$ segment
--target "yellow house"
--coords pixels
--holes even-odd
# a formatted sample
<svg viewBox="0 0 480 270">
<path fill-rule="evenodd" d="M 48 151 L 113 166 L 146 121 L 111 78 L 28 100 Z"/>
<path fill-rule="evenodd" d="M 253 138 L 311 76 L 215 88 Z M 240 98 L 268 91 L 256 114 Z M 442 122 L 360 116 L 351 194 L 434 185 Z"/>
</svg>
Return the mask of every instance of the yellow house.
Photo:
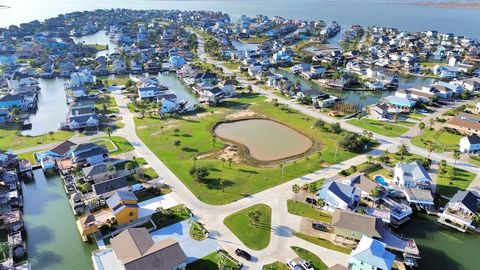
<svg viewBox="0 0 480 270">
<path fill-rule="evenodd" d="M 134 193 L 130 191 L 118 191 L 106 201 L 113 214 L 114 215 L 118 225 L 121 225 L 133 222 L 138 219 L 138 200 Z"/>
<path fill-rule="evenodd" d="M 100 228 L 102 226 L 106 224 L 114 224 L 121 225 L 134 222 L 138 220 L 138 200 L 133 192 L 127 191 L 118 191 L 106 201 L 109 209 L 94 213 L 81 217 L 77 221 L 77 227 L 83 239 L 85 239 L 88 235 L 96 233 Z"/>
</svg>

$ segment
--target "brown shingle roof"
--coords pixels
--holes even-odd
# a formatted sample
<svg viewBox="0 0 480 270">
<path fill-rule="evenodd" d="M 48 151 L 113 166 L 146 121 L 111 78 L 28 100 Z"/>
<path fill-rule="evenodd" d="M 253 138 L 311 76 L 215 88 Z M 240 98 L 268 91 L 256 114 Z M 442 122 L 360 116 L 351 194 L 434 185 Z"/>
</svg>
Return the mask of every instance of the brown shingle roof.
<svg viewBox="0 0 480 270">
<path fill-rule="evenodd" d="M 51 152 L 53 152 L 59 155 L 63 155 L 69 151 L 71 146 L 77 145 L 75 143 L 71 142 L 68 140 L 65 141 L 56 146 L 52 149 L 51 148 Z"/>
<path fill-rule="evenodd" d="M 448 125 L 461 127 L 476 130 L 480 130 L 480 123 L 461 119 L 459 118 L 451 118 L 447 123 Z"/>
<path fill-rule="evenodd" d="M 332 225 L 339 228 L 361 233 L 367 236 L 380 238 L 381 237 L 380 233 L 381 219 L 349 211 L 345 211 L 337 209 L 333 215 L 332 221 Z"/>
<path fill-rule="evenodd" d="M 155 243 L 148 232 L 145 228 L 129 228 L 111 240 L 112 247 L 117 257 L 122 264 L 124 264 L 126 270 L 134 270 L 138 269 L 147 270 L 167 270 L 179 265 L 185 263 L 187 258 L 177 241 L 171 238 Z"/>
</svg>

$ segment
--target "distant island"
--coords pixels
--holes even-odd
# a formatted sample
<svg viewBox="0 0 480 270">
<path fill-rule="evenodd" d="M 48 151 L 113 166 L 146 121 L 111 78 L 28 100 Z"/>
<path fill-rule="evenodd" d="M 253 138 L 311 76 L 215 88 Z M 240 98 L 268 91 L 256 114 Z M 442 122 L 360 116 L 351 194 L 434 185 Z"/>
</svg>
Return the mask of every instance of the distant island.
<svg viewBox="0 0 480 270">
<path fill-rule="evenodd" d="M 0 9 L 6 9 L 11 8 L 11 7 L 3 5 L 0 5 Z"/>
</svg>

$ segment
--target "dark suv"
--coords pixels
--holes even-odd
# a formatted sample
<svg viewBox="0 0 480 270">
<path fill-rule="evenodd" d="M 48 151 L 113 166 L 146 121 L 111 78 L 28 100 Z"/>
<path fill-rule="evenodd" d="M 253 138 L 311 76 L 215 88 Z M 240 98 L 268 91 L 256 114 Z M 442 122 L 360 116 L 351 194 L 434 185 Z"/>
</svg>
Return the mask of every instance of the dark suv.
<svg viewBox="0 0 480 270">
<path fill-rule="evenodd" d="M 236 249 L 235 252 L 236 255 L 245 259 L 249 261 L 251 259 L 251 255 L 245 251 L 241 249 Z"/>
</svg>

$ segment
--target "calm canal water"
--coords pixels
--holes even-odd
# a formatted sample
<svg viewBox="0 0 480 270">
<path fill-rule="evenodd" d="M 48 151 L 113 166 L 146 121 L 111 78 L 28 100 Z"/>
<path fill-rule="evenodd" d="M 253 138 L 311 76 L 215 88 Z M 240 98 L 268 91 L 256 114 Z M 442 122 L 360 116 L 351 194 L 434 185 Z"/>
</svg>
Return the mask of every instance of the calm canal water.
<svg viewBox="0 0 480 270">
<path fill-rule="evenodd" d="M 252 16 L 259 14 L 270 16 L 278 15 L 289 18 L 313 20 L 320 19 L 327 21 L 336 20 L 345 27 L 355 24 L 360 24 L 368 26 L 375 25 L 394 27 L 408 31 L 420 31 L 432 29 L 445 32 L 451 32 L 476 38 L 480 37 L 480 32 L 478 26 L 480 22 L 479 10 L 466 8 L 450 9 L 431 6 L 420 6 L 411 3 L 423 1 L 413 0 L 394 1 L 388 0 L 367 0 L 363 1 L 353 0 L 332 1 L 328 0 L 275 0 L 253 1 L 225 0 L 221 1 L 207 0 L 191 0 L 183 1 L 161 0 L 135 0 L 127 1 L 105 0 L 85 0 L 81 1 L 69 0 L 62 1 L 52 0 L 2 0 L 0 4 L 12 7 L 8 9 L 0 9 L 0 26 L 16 25 L 36 19 L 41 20 L 63 13 L 104 8 L 158 9 L 205 10 L 223 11 L 229 13 L 234 20 L 244 14 Z M 468 2 L 474 0 L 465 0 L 461 2 Z M 425 2 L 435 2 L 433 1 L 425 0 Z"/>
<path fill-rule="evenodd" d="M 32 125 L 32 129 L 23 131 L 22 134 L 35 136 L 45 134 L 46 132 L 58 130 L 60 123 L 65 121 L 67 110 L 66 97 L 64 87 L 65 80 L 61 78 L 54 79 L 39 79 L 39 85 L 41 89 L 39 92 L 38 107 L 37 111 L 29 116 L 29 120 Z"/>
<path fill-rule="evenodd" d="M 435 217 L 423 215 L 419 216 L 417 214 L 413 219 L 403 226 L 400 232 L 403 236 L 416 238 L 414 239 L 419 247 L 420 253 L 422 258 L 419 262 L 419 270 L 476 270 L 480 269 L 480 258 L 479 254 L 480 240 L 480 235 L 471 233 L 467 234 L 462 233 L 449 229 L 437 223 Z"/>
<path fill-rule="evenodd" d="M 70 207 L 67 196 L 64 191 L 61 178 L 55 172 L 46 176 L 42 170 L 35 170 L 34 175 L 35 181 L 29 182 L 23 184 L 24 203 L 24 219 L 28 236 L 27 243 L 29 260 L 32 265 L 32 269 L 39 270 L 89 270 L 93 268 L 90 256 L 92 251 L 98 248 L 96 245 L 83 243 L 76 228 L 75 219 Z"/>
<path fill-rule="evenodd" d="M 237 142 L 246 146 L 249 150 L 251 156 L 256 159 L 264 161 L 269 161 L 282 159 L 301 154 L 308 150 L 312 146 L 312 142 L 309 138 L 298 132 L 286 126 L 270 120 L 258 119 L 253 119 L 249 120 L 245 120 L 219 124 L 214 131 L 217 136 Z"/>
<path fill-rule="evenodd" d="M 108 54 L 114 53 L 116 48 L 117 48 L 117 45 L 111 41 L 105 30 L 101 30 L 94 34 L 80 37 L 73 37 L 73 39 L 76 43 L 93 44 L 108 45 L 108 49 L 97 52 L 97 57 L 101 56 L 105 56 Z"/>
</svg>

